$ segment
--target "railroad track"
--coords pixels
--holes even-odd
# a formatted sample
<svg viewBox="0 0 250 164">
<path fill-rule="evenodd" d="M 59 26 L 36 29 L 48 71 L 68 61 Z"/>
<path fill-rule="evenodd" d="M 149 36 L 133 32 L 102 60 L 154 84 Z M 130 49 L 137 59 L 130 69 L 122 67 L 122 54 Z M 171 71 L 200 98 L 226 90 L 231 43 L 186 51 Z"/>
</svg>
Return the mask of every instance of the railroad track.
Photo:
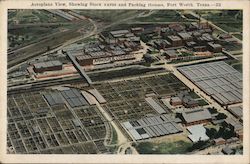
<svg viewBox="0 0 250 164">
<path fill-rule="evenodd" d="M 80 78 L 68 79 L 61 78 L 59 79 L 52 79 L 44 81 L 34 82 L 32 82 L 24 84 L 20 84 L 9 86 L 8 89 L 7 93 L 8 95 L 13 94 L 21 93 L 23 92 L 27 92 L 38 91 L 48 87 L 61 85 L 64 84 L 70 84 L 78 82 L 86 83 L 86 85 L 88 85 L 86 81 L 81 77 Z"/>
</svg>

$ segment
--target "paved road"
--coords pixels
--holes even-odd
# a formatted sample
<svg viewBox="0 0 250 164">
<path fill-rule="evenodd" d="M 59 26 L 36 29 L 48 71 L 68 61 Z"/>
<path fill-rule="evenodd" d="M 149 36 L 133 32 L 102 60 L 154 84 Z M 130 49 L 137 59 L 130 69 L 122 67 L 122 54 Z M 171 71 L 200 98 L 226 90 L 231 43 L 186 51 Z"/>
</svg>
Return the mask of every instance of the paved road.
<svg viewBox="0 0 250 164">
<path fill-rule="evenodd" d="M 130 142 L 128 142 L 124 144 L 119 147 L 117 153 L 120 154 L 126 154 L 126 149 L 130 148 L 132 150 L 132 154 L 136 154 L 134 155 L 139 154 L 136 149 L 132 146 Z"/>
<path fill-rule="evenodd" d="M 124 144 L 129 141 L 127 140 L 129 139 L 127 139 L 119 128 L 112 119 L 110 115 L 105 111 L 99 103 L 97 100 L 96 103 L 97 107 L 99 110 L 103 115 L 106 119 L 107 120 L 109 121 L 112 126 L 113 126 L 117 133 L 117 140 L 118 138 L 117 144 L 120 145 Z"/>
</svg>

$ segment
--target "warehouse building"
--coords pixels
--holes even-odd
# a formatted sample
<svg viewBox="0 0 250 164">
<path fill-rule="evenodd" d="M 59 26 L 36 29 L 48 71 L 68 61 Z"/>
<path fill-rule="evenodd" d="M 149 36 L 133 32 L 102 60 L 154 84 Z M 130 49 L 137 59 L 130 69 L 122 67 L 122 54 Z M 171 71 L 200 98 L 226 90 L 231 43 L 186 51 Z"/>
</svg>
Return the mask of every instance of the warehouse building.
<svg viewBox="0 0 250 164">
<path fill-rule="evenodd" d="M 47 101 L 50 106 L 52 106 L 64 104 L 64 101 L 60 93 L 58 92 L 52 92 L 44 94 L 44 97 Z"/>
<path fill-rule="evenodd" d="M 201 89 L 203 90 L 210 96 L 223 106 L 242 102 L 242 74 L 236 70 L 231 66 L 222 61 L 218 61 L 220 62 L 215 62 L 205 63 L 187 66 L 179 67 L 178 70 L 185 76 Z"/>
<path fill-rule="evenodd" d="M 243 129 L 243 125 L 238 121 L 233 120 L 235 119 L 230 118 L 226 118 L 225 121 L 225 123 L 231 127 L 232 128 L 233 128 L 236 133 L 238 133 L 242 131 Z"/>
<path fill-rule="evenodd" d="M 208 43 L 208 50 L 210 50 L 210 51 L 215 53 L 222 52 L 222 46 L 219 44 L 212 43 Z"/>
<path fill-rule="evenodd" d="M 146 101 L 157 113 L 162 114 L 167 112 L 151 97 L 148 97 L 144 99 L 146 100 Z"/>
<path fill-rule="evenodd" d="M 166 40 L 160 39 L 156 40 L 154 42 L 155 47 L 159 50 L 162 49 L 168 48 L 172 45 Z"/>
<path fill-rule="evenodd" d="M 198 52 L 203 52 L 207 51 L 207 47 L 205 46 L 194 46 L 193 49 L 193 51 Z"/>
<path fill-rule="evenodd" d="M 183 46 L 182 40 L 179 36 L 171 35 L 167 37 L 167 40 L 171 43 L 172 47 L 176 47 Z"/>
<path fill-rule="evenodd" d="M 137 120 L 124 122 L 120 124 L 123 126 L 123 127 L 135 141 L 140 140 L 152 138 L 162 136 L 179 133 L 183 131 L 181 127 L 177 124 L 176 123 L 169 115 L 165 114 L 163 114 L 165 115 L 148 117 Z"/>
<path fill-rule="evenodd" d="M 240 119 L 241 123 L 243 120 L 243 111 L 242 106 L 237 106 L 233 107 L 229 107 L 228 110 L 232 115 L 238 119 Z"/>
<path fill-rule="evenodd" d="M 85 106 L 89 105 L 85 98 L 82 95 L 77 89 L 70 89 L 62 91 L 61 92 L 62 96 L 64 97 L 67 102 L 72 108 L 81 106 Z"/>
<path fill-rule="evenodd" d="M 192 41 L 193 39 L 191 35 L 189 33 L 185 32 L 180 32 L 182 33 L 178 33 L 178 35 L 183 41 L 188 42 Z"/>
<path fill-rule="evenodd" d="M 200 44 L 202 45 L 206 45 L 209 41 L 210 42 L 214 41 L 214 39 L 212 35 L 208 33 L 203 33 L 201 36 L 196 38 L 195 41 Z"/>
<path fill-rule="evenodd" d="M 179 97 L 175 96 L 177 97 L 171 97 L 170 99 L 170 103 L 173 107 L 174 106 L 182 105 L 182 101 Z"/>
<path fill-rule="evenodd" d="M 190 134 L 189 136 L 188 134 L 188 138 L 194 143 L 198 142 L 199 141 L 206 141 L 210 139 L 206 134 L 206 130 L 203 125 L 199 124 L 200 125 L 195 125 L 187 127 L 187 129 Z"/>
<path fill-rule="evenodd" d="M 92 53 L 76 56 L 76 61 L 82 66 L 94 65 L 98 65 L 112 62 L 124 60 L 130 60 L 135 59 L 134 53 L 133 52 L 129 53 L 127 53 L 122 50 L 112 50 L 114 51 L 106 52 L 102 51 L 96 52 L 90 52 Z"/>
<path fill-rule="evenodd" d="M 191 42 L 186 42 L 186 44 L 185 45 L 189 48 L 191 48 L 197 45 L 197 43 L 193 41 L 189 41 Z"/>
<path fill-rule="evenodd" d="M 141 34 L 144 30 L 144 28 L 142 27 L 133 27 L 135 28 L 131 28 L 131 32 L 133 32 L 135 34 Z"/>
<path fill-rule="evenodd" d="M 184 31 L 185 30 L 185 26 L 181 24 L 177 23 L 172 23 L 174 24 L 170 24 L 169 27 L 171 30 L 178 32 Z"/>
<path fill-rule="evenodd" d="M 192 98 L 188 92 L 186 91 L 185 91 L 178 93 L 177 97 L 178 96 L 182 101 L 182 105 L 187 108 L 193 108 L 198 106 L 198 101 Z"/>
<path fill-rule="evenodd" d="M 176 50 L 166 50 L 164 53 L 164 55 L 167 57 L 165 58 L 169 60 L 178 58 L 178 52 L 177 54 Z"/>
<path fill-rule="evenodd" d="M 200 124 L 207 123 L 211 121 L 212 119 L 212 117 L 209 111 L 207 110 L 209 109 L 195 109 L 195 110 L 183 112 L 181 114 L 181 118 L 186 126 L 188 126 Z"/>
<path fill-rule="evenodd" d="M 128 41 L 139 42 L 140 40 L 140 38 L 136 36 L 134 36 L 136 35 L 128 30 L 115 30 L 117 31 L 112 31 L 108 32 L 108 31 L 100 33 L 99 35 L 99 39 L 103 42 L 105 42 L 109 44 L 123 43 L 124 41 Z"/>
<path fill-rule="evenodd" d="M 39 63 L 36 63 L 32 66 L 34 66 L 33 68 L 36 73 L 42 73 L 47 71 L 51 71 L 62 70 L 63 67 L 61 62 L 56 60 L 57 61 L 51 61 Z"/>
<path fill-rule="evenodd" d="M 127 30 L 119 30 L 115 31 L 110 31 L 110 33 L 114 38 L 123 37 L 129 34 L 132 34 Z"/>
<path fill-rule="evenodd" d="M 194 99 L 190 96 L 186 95 L 185 97 L 182 97 L 182 102 L 184 107 L 189 108 L 193 108 L 199 106 L 198 103 L 198 101 Z"/>
<path fill-rule="evenodd" d="M 97 89 L 91 89 L 87 91 L 92 94 L 100 104 L 106 103 L 107 102 Z"/>
</svg>

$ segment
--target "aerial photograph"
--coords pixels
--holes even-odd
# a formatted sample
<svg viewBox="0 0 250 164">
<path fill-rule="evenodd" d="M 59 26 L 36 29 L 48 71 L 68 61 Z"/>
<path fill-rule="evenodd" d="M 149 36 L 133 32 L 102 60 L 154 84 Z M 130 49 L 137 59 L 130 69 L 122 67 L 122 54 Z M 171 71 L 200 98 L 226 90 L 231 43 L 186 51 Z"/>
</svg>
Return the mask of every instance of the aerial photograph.
<svg viewBox="0 0 250 164">
<path fill-rule="evenodd" d="M 7 60 L 7 154 L 14 154 L 152 154 L 221 155 L 243 155 L 243 77 L 242 63 L 243 55 L 242 44 L 243 10 L 92 10 L 70 9 L 8 9 L 8 28 L 7 39 L 8 43 Z"/>
</svg>

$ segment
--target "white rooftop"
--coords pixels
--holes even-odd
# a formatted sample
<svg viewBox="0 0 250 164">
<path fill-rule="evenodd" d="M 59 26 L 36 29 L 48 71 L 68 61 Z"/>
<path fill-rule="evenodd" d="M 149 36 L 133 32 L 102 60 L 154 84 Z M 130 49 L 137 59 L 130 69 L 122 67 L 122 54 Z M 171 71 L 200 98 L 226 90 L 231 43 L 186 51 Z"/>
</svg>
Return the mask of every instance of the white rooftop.
<svg viewBox="0 0 250 164">
<path fill-rule="evenodd" d="M 209 138 L 206 134 L 206 129 L 202 126 L 204 125 L 200 124 L 198 125 L 190 126 L 186 129 L 190 132 L 190 136 L 189 134 L 188 137 L 192 142 L 204 141 L 209 140 Z"/>
</svg>

